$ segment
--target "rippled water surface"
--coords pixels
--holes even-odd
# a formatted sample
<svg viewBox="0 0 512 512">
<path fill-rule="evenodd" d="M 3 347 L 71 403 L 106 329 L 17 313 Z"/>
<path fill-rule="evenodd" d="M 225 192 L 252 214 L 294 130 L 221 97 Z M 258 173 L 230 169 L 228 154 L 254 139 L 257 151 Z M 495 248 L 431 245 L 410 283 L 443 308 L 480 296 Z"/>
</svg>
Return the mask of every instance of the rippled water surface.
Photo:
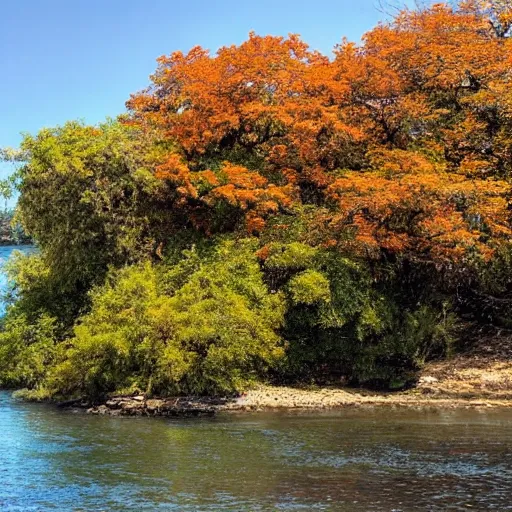
<svg viewBox="0 0 512 512">
<path fill-rule="evenodd" d="M 211 419 L 166 420 L 162 419 L 100 417 L 58 410 L 52 406 L 14 402 L 8 393 L 0 393 L 0 511 L 216 511 L 310 510 L 363 511 L 512 510 L 512 411 L 438 410 L 346 409 L 333 413 L 284 414 L 276 413 L 225 414 Z"/>
</svg>

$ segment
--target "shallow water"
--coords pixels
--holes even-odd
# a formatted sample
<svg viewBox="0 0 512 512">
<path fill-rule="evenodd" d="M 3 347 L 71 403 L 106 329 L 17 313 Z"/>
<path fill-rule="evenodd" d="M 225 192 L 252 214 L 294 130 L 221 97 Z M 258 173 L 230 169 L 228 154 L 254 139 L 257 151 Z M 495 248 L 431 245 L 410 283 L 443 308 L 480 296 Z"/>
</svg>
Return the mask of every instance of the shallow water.
<svg viewBox="0 0 512 512">
<path fill-rule="evenodd" d="M 507 410 L 442 410 L 346 409 L 333 413 L 282 414 L 266 413 L 222 414 L 214 418 L 174 420 L 91 416 L 57 409 L 52 406 L 14 402 L 6 392 L 0 394 L 0 511 L 240 511 L 287 510 L 381 511 L 512 510 L 512 412 Z"/>
<path fill-rule="evenodd" d="M 9 245 L 7 246 L 0 246 L 0 269 L 3 264 L 7 261 L 14 251 L 20 251 L 25 253 L 28 252 L 32 252 L 36 250 L 33 246 L 25 245 Z M 1 276 L 2 278 L 1 283 L 5 283 L 5 276 L 2 272 Z"/>
</svg>

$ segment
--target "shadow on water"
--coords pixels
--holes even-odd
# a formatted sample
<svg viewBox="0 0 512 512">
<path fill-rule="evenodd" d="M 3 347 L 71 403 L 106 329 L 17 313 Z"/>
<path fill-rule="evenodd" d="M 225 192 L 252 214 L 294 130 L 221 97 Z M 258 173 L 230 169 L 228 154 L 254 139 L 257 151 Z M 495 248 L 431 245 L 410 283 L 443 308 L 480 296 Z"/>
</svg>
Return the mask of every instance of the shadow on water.
<svg viewBox="0 0 512 512">
<path fill-rule="evenodd" d="M 353 409 L 323 414 L 289 414 L 267 413 L 232 415 L 225 414 L 211 419 L 168 420 L 100 417 L 56 410 L 50 406 L 12 402 L 8 394 L 2 394 L 0 401 L 0 428 L 4 435 L 0 443 L 0 509 L 10 511 L 81 510 L 85 511 L 166 510 L 229 510 L 236 511 L 285 510 L 398 511 L 423 510 L 512 510 L 512 411 L 445 410 L 431 411 L 376 409 Z"/>
</svg>

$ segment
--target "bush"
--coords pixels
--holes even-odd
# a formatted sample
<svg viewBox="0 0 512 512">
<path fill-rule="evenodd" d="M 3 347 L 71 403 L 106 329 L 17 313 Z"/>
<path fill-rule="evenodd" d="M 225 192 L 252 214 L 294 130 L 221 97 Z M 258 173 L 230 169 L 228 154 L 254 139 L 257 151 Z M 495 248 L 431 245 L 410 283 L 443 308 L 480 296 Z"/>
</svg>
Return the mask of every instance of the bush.
<svg viewBox="0 0 512 512">
<path fill-rule="evenodd" d="M 412 310 L 408 311 L 391 302 L 387 302 L 386 306 L 388 310 L 384 322 L 384 328 L 379 332 L 364 338 L 364 344 L 356 351 L 352 353 L 353 365 L 351 371 L 352 378 L 356 383 L 389 389 L 402 388 L 414 382 L 417 377 L 417 373 L 427 360 L 437 357 L 450 355 L 454 337 L 454 333 L 457 327 L 456 316 L 448 310 L 445 304 L 439 309 L 431 305 L 424 304 Z"/>
<path fill-rule="evenodd" d="M 105 286 L 95 289 L 91 296 L 92 305 L 90 313 L 81 318 L 67 349 L 46 384 L 54 395 L 86 394 L 95 397 L 112 391 L 129 389 L 161 394 L 191 393 L 198 394 L 235 392 L 242 389 L 257 379 L 262 379 L 283 355 L 282 341 L 276 332 L 283 320 L 284 304 L 282 294 L 270 294 L 263 282 L 253 243 L 249 241 L 229 242 L 222 242 L 210 258 L 197 264 L 188 264 L 198 257 L 190 250 L 181 263 L 171 268 L 146 264 L 127 267 L 111 274 Z"/>
<path fill-rule="evenodd" d="M 416 306 L 406 295 L 397 292 L 394 277 L 382 283 L 374 279 L 365 265 L 345 258 L 333 251 L 309 248 L 298 251 L 298 243 L 291 247 L 271 245 L 265 268 L 271 277 L 279 276 L 288 301 L 283 335 L 288 342 L 287 355 L 279 375 L 289 381 L 304 380 L 322 383 L 343 378 L 354 384 L 367 384 L 382 387 L 400 387 L 415 380 L 418 371 L 427 359 L 446 354 L 449 350 L 456 319 L 448 310 L 448 306 L 436 307 L 426 297 Z M 286 254 L 295 254 L 292 259 Z"/>
<path fill-rule="evenodd" d="M 15 174 L 20 195 L 16 214 L 26 232 L 35 239 L 50 272 L 80 305 L 86 300 L 86 294 L 93 285 L 101 285 L 110 266 L 120 266 L 138 261 L 151 253 L 154 248 L 156 233 L 160 233 L 163 224 L 157 203 L 160 184 L 149 170 L 158 158 L 158 152 L 153 146 L 142 144 L 140 132 L 112 120 L 97 127 L 87 126 L 79 122 L 68 122 L 62 127 L 42 129 L 36 136 L 26 135 L 21 146 L 26 159 Z"/>
<path fill-rule="evenodd" d="M 56 355 L 55 334 L 55 320 L 47 315 L 42 315 L 30 323 L 25 315 L 15 316 L 5 320 L 0 333 L 0 386 L 10 388 L 26 387 L 31 388 L 37 387 L 46 376 L 49 369 L 53 363 Z"/>
<path fill-rule="evenodd" d="M 320 272 L 313 270 L 307 270 L 290 279 L 288 286 L 288 291 L 292 299 L 293 303 L 311 305 L 318 303 L 330 302 L 330 285 L 328 279 Z"/>
<path fill-rule="evenodd" d="M 145 392 L 149 394 L 213 394 L 239 391 L 257 381 L 270 377 L 291 382 L 331 382 L 342 377 L 353 383 L 384 387 L 400 387 L 414 380 L 417 371 L 428 358 L 446 355 L 449 350 L 455 321 L 447 305 L 438 308 L 428 294 L 418 299 L 415 287 L 397 284 L 394 276 L 378 282 L 365 265 L 348 259 L 331 250 L 314 248 L 298 242 L 269 244 L 266 251 L 257 250 L 257 240 L 222 240 L 194 246 L 158 264 L 148 262 L 111 270 L 104 284 L 93 289 L 88 296 L 89 312 L 81 316 L 72 328 L 65 328 L 54 315 L 58 312 L 72 319 L 72 313 L 63 314 L 67 296 L 40 255 L 18 256 L 10 266 L 11 277 L 15 280 L 11 293 L 14 303 L 9 306 L 0 337 L 0 383 L 5 386 L 28 386 L 31 396 L 77 396 L 99 397 L 110 392 Z"/>
<path fill-rule="evenodd" d="M 7 287 L 3 296 L 9 318 L 24 316 L 24 321 L 37 323 L 37 319 L 43 314 L 56 319 L 56 333 L 59 338 L 64 337 L 69 331 L 79 313 L 87 307 L 87 297 L 86 290 L 80 291 L 73 287 L 69 287 L 67 282 L 47 264 L 45 257 L 39 252 L 24 253 L 16 250 L 10 258 L 5 267 L 7 275 Z"/>
</svg>

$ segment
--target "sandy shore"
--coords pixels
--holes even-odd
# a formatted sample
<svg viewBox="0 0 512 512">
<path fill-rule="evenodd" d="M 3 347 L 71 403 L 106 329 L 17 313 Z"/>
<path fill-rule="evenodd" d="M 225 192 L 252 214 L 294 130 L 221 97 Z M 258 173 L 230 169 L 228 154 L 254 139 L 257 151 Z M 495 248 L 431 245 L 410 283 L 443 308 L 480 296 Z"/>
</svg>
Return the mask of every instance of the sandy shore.
<svg viewBox="0 0 512 512">
<path fill-rule="evenodd" d="M 231 410 L 296 409 L 330 409 L 355 406 L 381 406 L 414 407 L 423 406 L 446 407 L 512 407 L 512 400 L 497 398 L 485 397 L 448 396 L 440 394 L 431 394 L 429 389 L 425 394 L 423 388 L 419 387 L 407 392 L 391 393 L 372 393 L 358 390 L 325 388 L 312 390 L 308 390 L 283 387 L 274 387 L 262 386 L 249 392 L 237 399 L 234 404 L 227 403 L 224 409 Z"/>
<path fill-rule="evenodd" d="M 91 406 L 82 404 L 88 413 L 130 416 L 207 416 L 222 412 L 278 410 L 327 410 L 348 407 L 381 406 L 402 407 L 470 408 L 479 407 L 512 407 L 512 400 L 498 396 L 469 396 L 465 393 L 456 396 L 432 391 L 432 380 L 429 379 L 411 391 L 395 393 L 372 393 L 359 390 L 332 388 L 305 389 L 286 387 L 260 386 L 245 393 L 238 397 L 223 397 L 207 398 L 195 397 L 153 398 L 147 399 L 143 395 L 114 397 L 99 405 Z"/>
<path fill-rule="evenodd" d="M 263 386 L 250 391 L 236 400 L 234 404 L 227 403 L 225 407 L 229 409 L 273 409 L 277 408 L 298 409 L 325 409 L 352 406 L 451 407 L 512 407 L 512 338 L 508 335 L 501 337 L 494 336 L 492 346 L 481 342 L 474 351 L 447 360 L 430 363 L 422 370 L 417 386 L 412 389 L 400 392 L 374 393 L 364 390 L 345 388 L 303 389 Z"/>
</svg>

